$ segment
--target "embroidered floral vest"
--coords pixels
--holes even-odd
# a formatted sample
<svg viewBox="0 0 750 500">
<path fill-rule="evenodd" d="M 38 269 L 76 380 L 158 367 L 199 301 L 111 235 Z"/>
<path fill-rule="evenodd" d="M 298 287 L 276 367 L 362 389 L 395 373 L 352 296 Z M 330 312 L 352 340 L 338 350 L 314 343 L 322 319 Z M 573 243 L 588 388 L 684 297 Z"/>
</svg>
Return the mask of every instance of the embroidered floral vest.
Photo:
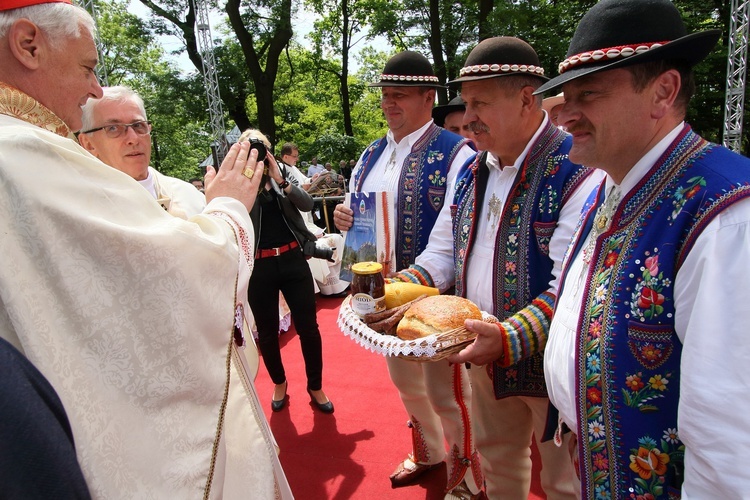
<svg viewBox="0 0 750 500">
<path fill-rule="evenodd" d="M 572 143 L 571 137 L 550 124 L 541 134 L 531 149 L 515 180 L 504 207 L 497 235 L 493 269 L 494 315 L 501 320 L 510 317 L 548 289 L 552 276 L 553 263 L 549 256 L 549 242 L 556 226 L 561 208 L 582 181 L 591 173 L 590 169 L 571 163 L 567 156 Z M 465 280 L 466 260 L 470 253 L 481 211 L 486 209 L 484 197 L 489 171 L 486 165 L 486 153 L 479 153 L 473 162 L 461 171 L 457 180 L 453 224 L 456 286 L 456 295 L 465 296 Z M 495 362 L 489 368 L 493 381 L 496 399 L 513 395 L 536 396 L 547 396 L 543 370 L 543 351 L 505 369 Z"/>
<path fill-rule="evenodd" d="M 401 172 L 399 183 L 402 191 L 398 192 L 396 230 L 396 269 L 406 269 L 425 248 L 431 231 L 445 200 L 448 171 L 458 152 L 468 141 L 433 124 L 427 130 L 414 145 L 405 160 Z M 365 179 L 385 149 L 388 142 L 384 137 L 373 142 L 363 154 L 361 166 L 355 174 L 354 183 L 356 190 L 360 192 Z"/>
<path fill-rule="evenodd" d="M 592 259 L 576 343 L 578 439 L 583 498 L 679 498 L 682 481 L 684 446 L 678 438 L 677 411 L 679 395 L 681 344 L 674 330 L 674 282 L 680 267 L 702 229 L 728 205 L 750 195 L 747 162 L 740 168 L 739 156 L 703 140 L 687 126 L 636 187 L 624 196 L 613 216 L 611 227 L 598 238 Z M 595 209 L 593 205 L 579 234 L 587 235 Z M 576 253 L 586 238 L 578 238 Z"/>
</svg>

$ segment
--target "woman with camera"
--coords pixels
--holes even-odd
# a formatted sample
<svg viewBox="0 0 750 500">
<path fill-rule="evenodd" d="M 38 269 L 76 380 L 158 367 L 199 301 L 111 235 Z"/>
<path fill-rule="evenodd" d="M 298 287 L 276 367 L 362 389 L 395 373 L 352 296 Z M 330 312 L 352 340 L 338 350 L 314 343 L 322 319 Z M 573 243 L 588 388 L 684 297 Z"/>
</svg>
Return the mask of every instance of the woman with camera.
<svg viewBox="0 0 750 500">
<path fill-rule="evenodd" d="M 281 411 L 288 402 L 287 379 L 281 358 L 278 333 L 279 329 L 279 290 L 283 295 L 291 312 L 294 326 L 299 337 L 304 360 L 307 379 L 307 391 L 314 406 L 324 413 L 334 413 L 333 405 L 322 390 L 322 344 L 317 322 L 313 279 L 306 259 L 311 250 L 315 249 L 315 237 L 306 227 L 299 211 L 310 211 L 313 207 L 313 200 L 305 191 L 288 181 L 286 169 L 280 166 L 271 154 L 265 154 L 270 145 L 268 140 L 260 131 L 249 129 L 242 134 L 239 141 L 251 141 L 253 147 L 259 149 L 258 159 L 264 156 L 268 166 L 267 176 L 250 214 L 255 234 L 255 263 L 249 285 L 248 300 L 258 329 L 258 344 L 264 363 L 275 386 L 271 405 L 273 412 Z"/>
</svg>

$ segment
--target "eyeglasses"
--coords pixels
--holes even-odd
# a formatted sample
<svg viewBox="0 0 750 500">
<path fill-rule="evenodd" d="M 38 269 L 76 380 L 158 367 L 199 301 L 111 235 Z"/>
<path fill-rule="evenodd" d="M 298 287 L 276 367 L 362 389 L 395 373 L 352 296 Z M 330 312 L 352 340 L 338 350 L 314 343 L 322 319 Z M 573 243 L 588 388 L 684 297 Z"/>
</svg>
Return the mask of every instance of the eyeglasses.
<svg viewBox="0 0 750 500">
<path fill-rule="evenodd" d="M 127 128 L 132 128 L 135 133 L 140 136 L 151 134 L 152 126 L 150 121 L 139 121 L 129 124 L 111 124 L 81 132 L 83 134 L 93 133 L 97 131 L 104 130 L 108 138 L 118 138 L 127 132 Z"/>
</svg>

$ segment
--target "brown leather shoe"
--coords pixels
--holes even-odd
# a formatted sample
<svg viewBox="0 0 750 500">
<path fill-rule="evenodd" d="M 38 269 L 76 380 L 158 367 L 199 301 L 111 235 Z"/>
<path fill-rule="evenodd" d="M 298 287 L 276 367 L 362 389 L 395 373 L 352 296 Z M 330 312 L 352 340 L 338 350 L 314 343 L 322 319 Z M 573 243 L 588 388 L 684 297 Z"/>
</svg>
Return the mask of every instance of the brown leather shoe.
<svg viewBox="0 0 750 500">
<path fill-rule="evenodd" d="M 445 494 L 444 500 L 486 500 L 487 498 L 486 494 L 481 490 L 477 493 L 472 493 L 464 480 L 460 484 Z"/>
<path fill-rule="evenodd" d="M 422 464 L 416 463 L 409 457 L 402 462 L 390 476 L 391 483 L 393 488 L 409 485 L 416 481 L 423 474 L 440 466 L 442 462 L 435 464 Z"/>
</svg>

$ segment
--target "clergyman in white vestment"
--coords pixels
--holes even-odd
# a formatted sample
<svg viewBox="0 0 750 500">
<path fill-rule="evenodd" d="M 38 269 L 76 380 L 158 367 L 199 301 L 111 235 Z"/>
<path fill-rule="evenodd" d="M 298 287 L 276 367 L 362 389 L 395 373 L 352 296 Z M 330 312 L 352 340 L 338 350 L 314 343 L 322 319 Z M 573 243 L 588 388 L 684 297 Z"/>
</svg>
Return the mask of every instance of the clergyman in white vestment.
<svg viewBox="0 0 750 500">
<path fill-rule="evenodd" d="M 258 356 L 251 344 L 241 348 L 247 284 L 252 268 L 252 231 L 246 207 L 253 204 L 261 166 L 243 145 L 232 148 L 218 175 L 207 174 L 207 209 L 186 221 L 168 214 L 134 179 L 101 163 L 77 144 L 70 132 L 81 128 L 80 107 L 88 97 L 102 96 L 93 69 L 98 58 L 92 36 L 93 20 L 81 9 L 59 0 L 17 0 L 0 8 L 0 173 L 0 252 L 5 258 L 0 270 L 0 336 L 15 345 L 47 378 L 58 393 L 70 419 L 79 460 L 93 498 L 292 498 L 252 384 Z M 47 35 L 51 22 L 79 28 Z"/>
</svg>

